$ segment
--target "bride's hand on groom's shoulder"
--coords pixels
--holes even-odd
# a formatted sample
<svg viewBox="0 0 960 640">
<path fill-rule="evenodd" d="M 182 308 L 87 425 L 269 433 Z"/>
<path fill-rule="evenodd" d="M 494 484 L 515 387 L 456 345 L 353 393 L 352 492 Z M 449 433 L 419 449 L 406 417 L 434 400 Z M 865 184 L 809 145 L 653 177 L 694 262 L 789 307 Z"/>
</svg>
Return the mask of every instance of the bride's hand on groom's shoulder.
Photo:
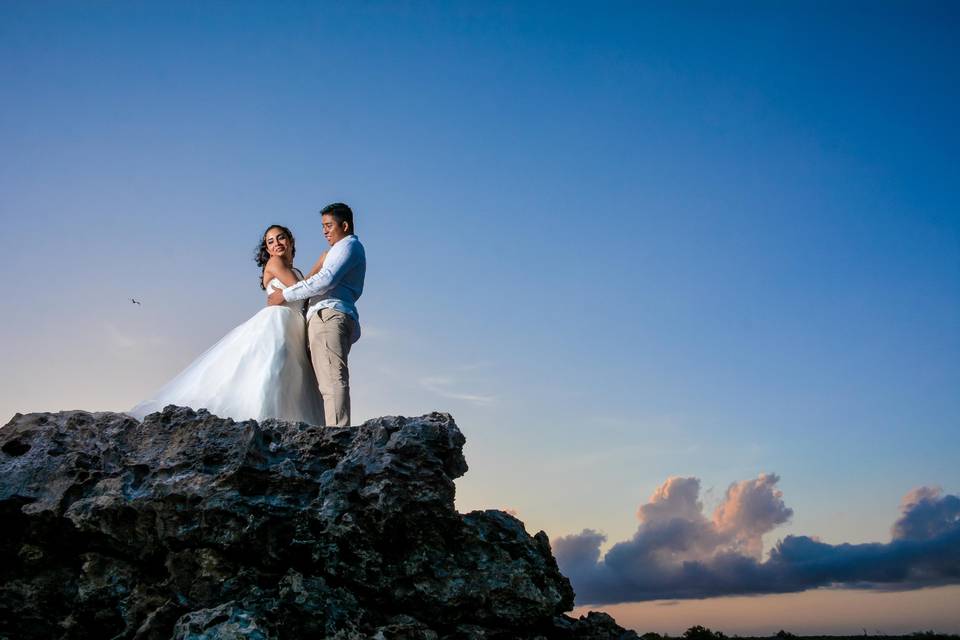
<svg viewBox="0 0 960 640">
<path fill-rule="evenodd" d="M 323 252 L 318 259 L 306 277 L 308 279 L 317 273 L 321 270 L 323 266 L 329 250 Z"/>
</svg>

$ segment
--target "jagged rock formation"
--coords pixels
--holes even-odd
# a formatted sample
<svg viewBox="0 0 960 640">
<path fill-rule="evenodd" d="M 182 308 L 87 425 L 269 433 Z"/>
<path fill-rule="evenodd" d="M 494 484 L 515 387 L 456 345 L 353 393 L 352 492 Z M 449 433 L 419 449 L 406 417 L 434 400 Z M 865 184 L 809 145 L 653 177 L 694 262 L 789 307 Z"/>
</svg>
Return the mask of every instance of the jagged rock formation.
<svg viewBox="0 0 960 640">
<path fill-rule="evenodd" d="M 295 639 L 386 640 L 546 638 L 623 639 L 637 637 L 617 626 L 608 615 L 592 613 L 577 620 L 563 614 L 573 608 L 574 595 L 568 580 L 560 574 L 543 531 L 531 537 L 517 518 L 495 510 L 459 514 L 454 507 L 454 480 L 468 470 L 462 452 L 464 437 L 449 415 L 436 413 L 413 419 L 386 417 L 351 428 L 324 428 L 274 421 L 240 423 L 184 408 L 168 407 L 140 422 L 122 414 L 74 412 L 17 415 L 0 433 L 0 639 Z"/>
</svg>

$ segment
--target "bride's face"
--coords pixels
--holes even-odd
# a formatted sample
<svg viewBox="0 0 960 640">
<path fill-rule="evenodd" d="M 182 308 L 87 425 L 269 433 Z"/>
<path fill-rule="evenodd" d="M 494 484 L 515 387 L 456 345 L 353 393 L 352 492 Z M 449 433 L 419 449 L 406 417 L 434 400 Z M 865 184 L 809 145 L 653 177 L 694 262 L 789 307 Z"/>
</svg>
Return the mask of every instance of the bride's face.
<svg viewBox="0 0 960 640">
<path fill-rule="evenodd" d="M 264 237 L 267 252 L 272 256 L 278 256 L 284 258 L 291 257 L 292 248 L 290 239 L 285 232 L 281 229 L 274 227 L 267 231 Z"/>
</svg>

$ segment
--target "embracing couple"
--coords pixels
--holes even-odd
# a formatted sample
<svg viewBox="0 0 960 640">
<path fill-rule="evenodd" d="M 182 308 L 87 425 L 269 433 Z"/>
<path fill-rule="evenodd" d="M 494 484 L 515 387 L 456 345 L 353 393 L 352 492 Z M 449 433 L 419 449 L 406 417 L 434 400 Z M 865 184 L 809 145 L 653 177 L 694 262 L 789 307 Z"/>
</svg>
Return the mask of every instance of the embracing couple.
<svg viewBox="0 0 960 640">
<path fill-rule="evenodd" d="M 359 316 L 355 305 L 363 290 L 366 267 L 365 250 L 355 234 L 353 212 L 345 203 L 334 203 L 321 210 L 323 233 L 331 247 L 319 259 L 306 277 L 294 266 L 295 240 L 291 231 L 282 225 L 270 225 L 262 236 L 255 260 L 262 269 L 259 286 L 267 292 L 267 306 L 212 346 L 152 397 L 127 413 L 139 419 L 170 404 L 206 409 L 218 416 L 237 420 L 273 418 L 290 421 L 302 421 L 313 425 L 350 426 L 348 353 L 360 334 Z"/>
</svg>

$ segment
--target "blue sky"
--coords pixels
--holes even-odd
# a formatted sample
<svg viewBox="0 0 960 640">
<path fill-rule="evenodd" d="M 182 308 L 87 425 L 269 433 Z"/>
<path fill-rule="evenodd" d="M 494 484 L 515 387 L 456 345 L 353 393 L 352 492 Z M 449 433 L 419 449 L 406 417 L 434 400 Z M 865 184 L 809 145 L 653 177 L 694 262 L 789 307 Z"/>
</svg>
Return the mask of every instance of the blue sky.
<svg viewBox="0 0 960 640">
<path fill-rule="evenodd" d="M 333 200 L 351 203 L 369 259 L 368 283 L 359 305 L 365 335 L 352 354 L 354 410 L 359 418 L 450 410 L 466 434 L 470 472 L 457 483 L 459 508 L 504 507 L 554 538 L 589 528 L 605 531 L 611 544 L 634 535 L 637 509 L 670 476 L 697 476 L 707 511 L 719 504 L 728 485 L 773 472 L 794 517 L 763 537 L 769 546 L 788 533 L 817 536 L 830 543 L 888 541 L 902 495 L 924 484 L 960 492 L 960 212 L 957 108 L 960 11 L 952 3 L 533 3 L 8 2 L 0 4 L 0 211 L 11 260 L 10 295 L 0 305 L 0 413 L 76 408 L 122 410 L 134 405 L 262 304 L 252 250 L 267 224 L 287 224 L 298 237 L 298 264 L 307 268 L 324 247 L 316 211 Z"/>
</svg>

